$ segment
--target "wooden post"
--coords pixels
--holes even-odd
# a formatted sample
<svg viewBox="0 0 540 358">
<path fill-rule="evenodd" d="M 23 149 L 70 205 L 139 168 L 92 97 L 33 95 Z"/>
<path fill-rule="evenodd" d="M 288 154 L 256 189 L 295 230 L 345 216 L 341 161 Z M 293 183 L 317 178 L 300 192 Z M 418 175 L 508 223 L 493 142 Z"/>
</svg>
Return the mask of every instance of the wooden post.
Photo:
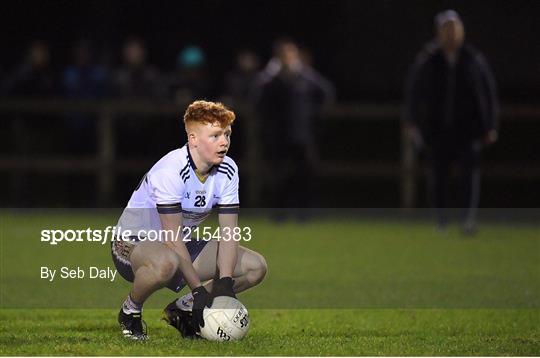
<svg viewBox="0 0 540 358">
<path fill-rule="evenodd" d="M 259 122 L 256 114 L 252 107 L 245 103 L 243 103 L 238 106 L 241 111 L 245 130 L 244 141 L 247 151 L 244 158 L 247 164 L 247 195 L 248 199 L 246 203 L 248 207 L 254 207 L 261 204 L 261 187 L 264 175 L 261 169 L 261 154 L 259 130 L 258 126 Z"/>
<path fill-rule="evenodd" d="M 114 122 L 113 113 L 106 107 L 98 113 L 98 147 L 97 160 L 98 164 L 97 183 L 97 188 L 98 192 L 97 203 L 100 206 L 106 206 L 112 202 L 111 197 L 114 190 L 114 178 L 115 172 L 114 168 L 115 156 Z"/>
<path fill-rule="evenodd" d="M 407 211 L 415 207 L 416 201 L 416 161 L 415 152 L 412 141 L 408 133 L 406 123 L 405 125 L 402 120 L 401 125 L 401 180 L 401 207 Z"/>
</svg>

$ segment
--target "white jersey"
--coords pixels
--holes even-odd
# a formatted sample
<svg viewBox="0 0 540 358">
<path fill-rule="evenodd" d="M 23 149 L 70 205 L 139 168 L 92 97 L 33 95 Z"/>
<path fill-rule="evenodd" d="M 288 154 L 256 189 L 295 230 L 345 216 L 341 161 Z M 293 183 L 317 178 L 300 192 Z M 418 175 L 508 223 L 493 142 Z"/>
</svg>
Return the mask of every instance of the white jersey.
<svg viewBox="0 0 540 358">
<path fill-rule="evenodd" d="M 236 213 L 239 209 L 239 183 L 238 168 L 236 164 L 230 157 L 226 156 L 221 164 L 212 167 L 206 180 L 202 182 L 195 173 L 195 166 L 187 144 L 181 148 L 171 151 L 159 160 L 143 178 L 132 195 L 117 224 L 117 233 L 132 236 L 147 237 L 144 233 L 150 230 L 157 231 L 161 230 L 161 223 L 158 214 L 168 214 L 181 213 L 183 218 L 183 226 L 193 228 L 201 224 L 211 213 L 212 209 L 216 207 L 219 213 Z"/>
</svg>

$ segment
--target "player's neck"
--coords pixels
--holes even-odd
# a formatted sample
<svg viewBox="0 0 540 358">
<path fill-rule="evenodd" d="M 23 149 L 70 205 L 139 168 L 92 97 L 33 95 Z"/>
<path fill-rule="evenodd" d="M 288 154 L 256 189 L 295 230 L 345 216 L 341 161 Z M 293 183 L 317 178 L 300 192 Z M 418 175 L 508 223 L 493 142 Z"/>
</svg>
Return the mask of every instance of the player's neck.
<svg viewBox="0 0 540 358">
<path fill-rule="evenodd" d="M 188 147 L 192 159 L 195 165 L 195 170 L 198 174 L 203 176 L 207 175 L 210 171 L 213 165 L 213 164 L 206 163 L 206 162 L 201 159 L 197 152 L 194 148 L 190 147 Z"/>
</svg>

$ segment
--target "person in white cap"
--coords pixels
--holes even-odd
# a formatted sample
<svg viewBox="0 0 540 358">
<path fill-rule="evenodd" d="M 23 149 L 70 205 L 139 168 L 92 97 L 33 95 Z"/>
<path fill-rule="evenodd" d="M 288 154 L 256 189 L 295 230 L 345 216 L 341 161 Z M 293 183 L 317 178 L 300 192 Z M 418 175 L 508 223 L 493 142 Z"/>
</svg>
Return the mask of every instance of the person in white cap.
<svg viewBox="0 0 540 358">
<path fill-rule="evenodd" d="M 412 139 L 417 148 L 425 149 L 431 169 L 429 180 L 430 195 L 433 205 L 436 209 L 439 228 L 445 229 L 447 219 L 443 208 L 448 207 L 447 192 L 451 165 L 457 161 L 461 170 L 461 185 L 462 201 L 452 205 L 464 207 L 463 224 L 463 232 L 468 235 L 476 232 L 475 216 L 479 204 L 480 184 L 480 153 L 483 146 L 493 144 L 497 139 L 498 102 L 494 77 L 483 55 L 466 41 L 463 22 L 455 10 L 445 10 L 436 15 L 434 20 L 435 30 L 435 38 L 418 54 L 409 74 L 406 86 L 405 121 Z"/>
</svg>

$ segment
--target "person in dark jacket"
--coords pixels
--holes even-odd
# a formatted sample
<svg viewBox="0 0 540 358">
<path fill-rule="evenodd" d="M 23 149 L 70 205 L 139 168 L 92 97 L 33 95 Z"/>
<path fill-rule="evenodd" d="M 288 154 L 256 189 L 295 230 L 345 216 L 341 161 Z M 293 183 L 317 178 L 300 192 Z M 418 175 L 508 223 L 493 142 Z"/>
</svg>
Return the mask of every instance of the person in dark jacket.
<svg viewBox="0 0 540 358">
<path fill-rule="evenodd" d="M 274 56 L 263 71 L 256 77 L 253 93 L 253 99 L 258 115 L 262 122 L 262 143 L 272 171 L 268 178 L 268 192 L 271 193 L 268 203 L 273 208 L 303 208 L 310 207 L 313 194 L 312 184 L 317 160 L 314 128 L 314 120 L 323 108 L 328 106 L 334 101 L 335 93 L 333 85 L 312 67 L 302 61 L 301 53 L 296 43 L 288 39 L 277 40 L 274 46 Z M 299 215 L 305 214 L 300 211 Z"/>
<path fill-rule="evenodd" d="M 452 10 L 445 10 L 435 17 L 436 38 L 419 53 L 411 69 L 407 83 L 405 119 L 409 133 L 416 147 L 425 149 L 431 167 L 430 184 L 432 204 L 436 209 L 439 228 L 444 228 L 447 220 L 444 209 L 447 205 L 447 187 L 452 163 L 457 162 L 461 170 L 461 182 L 462 200 L 458 205 L 464 208 L 463 232 L 470 235 L 476 231 L 475 219 L 480 193 L 480 153 L 483 146 L 493 144 L 497 139 L 497 125 L 498 105 L 495 82 L 490 69 L 483 55 L 472 46 L 464 41 L 465 33 L 463 24 L 458 14 Z"/>
</svg>

